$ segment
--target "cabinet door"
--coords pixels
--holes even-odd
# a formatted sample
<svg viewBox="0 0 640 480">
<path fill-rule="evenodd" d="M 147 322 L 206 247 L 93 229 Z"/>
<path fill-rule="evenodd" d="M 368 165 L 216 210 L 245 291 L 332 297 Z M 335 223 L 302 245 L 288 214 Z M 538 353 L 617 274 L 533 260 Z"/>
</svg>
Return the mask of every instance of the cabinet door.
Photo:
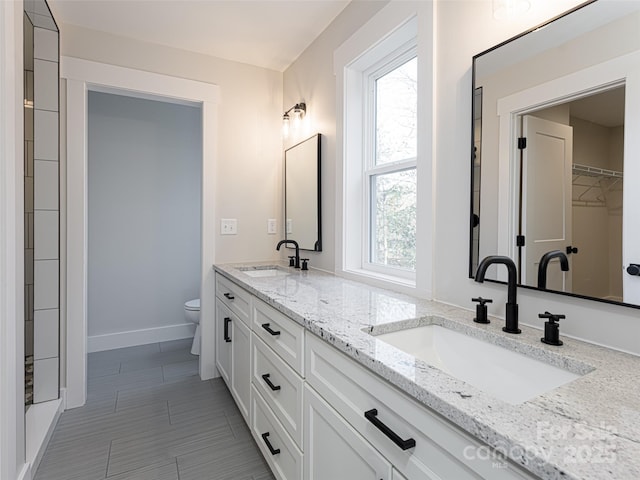
<svg viewBox="0 0 640 480">
<path fill-rule="evenodd" d="M 305 424 L 305 451 L 304 460 L 305 480 L 349 479 L 368 480 L 392 480 L 391 466 L 383 457 L 312 389 L 306 385 L 304 394 Z"/>
<path fill-rule="evenodd" d="M 231 386 L 231 391 L 242 414 L 247 422 L 249 421 L 251 374 L 250 370 L 251 364 L 251 350 L 250 345 L 251 331 L 241 320 L 233 321 L 231 349 L 232 353 Z"/>
<path fill-rule="evenodd" d="M 229 388 L 231 377 L 231 351 L 232 315 L 229 309 L 218 299 L 216 299 L 216 361 L 216 365 L 221 375 Z"/>
</svg>

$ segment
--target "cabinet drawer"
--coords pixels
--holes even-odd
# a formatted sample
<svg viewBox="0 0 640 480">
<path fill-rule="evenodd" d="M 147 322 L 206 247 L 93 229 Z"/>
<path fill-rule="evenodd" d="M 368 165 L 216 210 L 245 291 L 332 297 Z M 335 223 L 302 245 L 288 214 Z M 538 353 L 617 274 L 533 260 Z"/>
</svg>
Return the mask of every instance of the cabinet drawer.
<svg viewBox="0 0 640 480">
<path fill-rule="evenodd" d="M 302 473 L 303 461 L 302 454 L 276 418 L 258 391 L 252 386 L 252 414 L 251 431 L 264 457 L 278 480 L 299 480 L 303 478 Z"/>
<path fill-rule="evenodd" d="M 305 441 L 306 449 L 304 457 L 305 480 L 331 480 L 335 479 L 372 480 L 392 480 L 391 466 L 388 461 L 384 458 L 332 408 L 311 388 L 307 385 L 305 389 Z"/>
<path fill-rule="evenodd" d="M 250 301 L 251 295 L 246 291 L 232 282 L 221 276 L 220 274 L 216 273 L 216 296 L 229 308 L 248 326 L 250 326 Z"/>
<path fill-rule="evenodd" d="M 307 381 L 363 436 L 392 463 L 397 470 L 410 480 L 425 479 L 464 479 L 519 480 L 535 478 L 515 465 L 495 455 L 486 455 L 486 446 L 430 410 L 411 399 L 388 383 L 362 367 L 334 348 L 310 334 L 307 339 L 307 356 L 306 363 Z M 415 445 L 404 450 L 393 442 L 382 430 L 381 423 L 398 436 L 398 440 L 415 440 Z M 373 411 L 369 415 L 374 421 L 365 418 L 365 413 Z"/>
<path fill-rule="evenodd" d="M 298 446 L 302 449 L 302 416 L 303 380 L 279 357 L 263 342 L 254 333 L 253 342 L 253 383 L 256 389 L 263 395 L 264 399 Z"/>
<path fill-rule="evenodd" d="M 259 337 L 271 348 L 292 368 L 301 376 L 304 377 L 304 328 L 270 306 L 258 299 L 254 299 L 253 306 L 253 332 Z"/>
</svg>

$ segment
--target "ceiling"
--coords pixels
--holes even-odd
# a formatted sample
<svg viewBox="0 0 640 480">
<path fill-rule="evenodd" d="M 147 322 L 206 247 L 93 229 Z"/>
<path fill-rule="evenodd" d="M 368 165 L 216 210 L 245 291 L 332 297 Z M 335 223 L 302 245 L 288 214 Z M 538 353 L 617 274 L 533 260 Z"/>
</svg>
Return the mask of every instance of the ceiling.
<svg viewBox="0 0 640 480">
<path fill-rule="evenodd" d="M 113 34 L 276 70 L 283 71 L 296 59 L 348 4 L 350 0 L 292 0 L 286 1 L 256 0 L 67 0 L 47 0 L 58 25 L 70 24 Z"/>
</svg>

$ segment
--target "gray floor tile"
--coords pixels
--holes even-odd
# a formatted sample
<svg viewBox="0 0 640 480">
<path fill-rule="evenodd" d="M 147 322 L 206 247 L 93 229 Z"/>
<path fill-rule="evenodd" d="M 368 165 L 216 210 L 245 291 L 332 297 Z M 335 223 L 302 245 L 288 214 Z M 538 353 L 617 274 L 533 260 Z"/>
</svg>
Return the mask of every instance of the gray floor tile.
<svg viewBox="0 0 640 480">
<path fill-rule="evenodd" d="M 167 364 L 162 366 L 163 374 L 165 380 L 170 378 L 190 376 L 199 375 L 199 363 L 197 359 L 193 360 L 194 359 L 183 362 Z"/>
<path fill-rule="evenodd" d="M 166 352 L 174 350 L 190 351 L 193 342 L 193 338 L 186 338 L 182 339 L 164 342 L 160 342 L 159 347 L 161 352 Z"/>
<path fill-rule="evenodd" d="M 253 440 L 236 440 L 219 446 L 189 453 L 178 457 L 180 480 L 250 480 L 255 475 L 263 475 L 268 472 L 269 468 Z"/>
<path fill-rule="evenodd" d="M 109 480 L 179 480 L 177 464 L 175 459 L 169 463 L 159 466 L 146 467 L 121 474 L 108 477 Z"/>
<path fill-rule="evenodd" d="M 226 386 L 222 379 L 201 381 L 197 374 L 198 358 L 189 354 L 191 343 L 190 339 L 89 354 L 89 382 L 86 406 L 63 412 L 34 478 L 40 480 L 268 480 L 273 478 Z"/>
<path fill-rule="evenodd" d="M 150 368 L 189 361 L 194 361 L 197 365 L 199 357 L 191 354 L 188 350 L 176 350 L 162 351 L 151 354 L 144 358 L 138 359 L 134 359 L 121 362 L 121 368 L 120 373 L 122 373 L 149 368 Z"/>
</svg>

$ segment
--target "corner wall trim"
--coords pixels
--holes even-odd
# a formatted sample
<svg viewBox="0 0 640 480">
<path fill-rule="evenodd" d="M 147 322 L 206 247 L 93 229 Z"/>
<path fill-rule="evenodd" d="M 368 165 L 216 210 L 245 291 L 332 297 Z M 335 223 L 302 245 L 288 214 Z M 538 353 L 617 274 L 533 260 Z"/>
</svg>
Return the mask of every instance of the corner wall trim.
<svg viewBox="0 0 640 480">
<path fill-rule="evenodd" d="M 96 352 L 140 345 L 181 339 L 193 337 L 195 329 L 195 325 L 190 323 L 181 324 L 168 326 L 119 332 L 109 334 L 97 335 L 88 337 L 88 353 Z"/>
</svg>

